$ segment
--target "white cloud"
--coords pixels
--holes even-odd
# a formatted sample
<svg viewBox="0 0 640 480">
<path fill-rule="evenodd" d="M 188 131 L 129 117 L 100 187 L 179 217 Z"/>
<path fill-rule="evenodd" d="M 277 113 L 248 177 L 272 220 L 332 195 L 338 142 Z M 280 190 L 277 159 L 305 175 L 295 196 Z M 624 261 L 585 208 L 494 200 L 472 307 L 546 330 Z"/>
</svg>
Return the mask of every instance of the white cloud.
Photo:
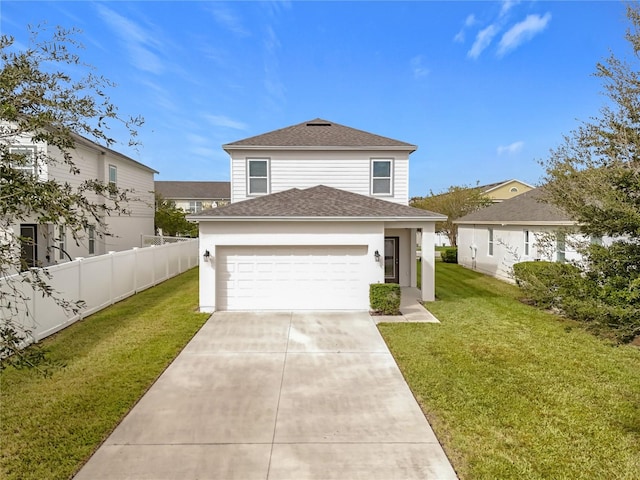
<svg viewBox="0 0 640 480">
<path fill-rule="evenodd" d="M 548 11 L 544 16 L 533 14 L 529 15 L 522 21 L 516 24 L 504 33 L 499 43 L 497 55 L 502 56 L 518 47 L 523 43 L 530 40 L 536 35 L 544 30 L 551 20 L 551 15 Z"/>
<path fill-rule="evenodd" d="M 238 121 L 232 119 L 226 116 L 222 115 L 215 115 L 207 114 L 203 116 L 214 126 L 230 128 L 240 130 L 246 130 L 247 126 L 245 123 Z"/>
<path fill-rule="evenodd" d="M 428 68 L 424 64 L 424 55 L 419 55 L 411 59 L 410 63 L 414 78 L 421 78 L 427 76 L 430 72 Z"/>
<path fill-rule="evenodd" d="M 501 8 L 500 15 L 501 17 L 507 14 L 509 10 L 520 2 L 519 0 L 503 0 Z"/>
<path fill-rule="evenodd" d="M 502 146 L 502 145 L 497 148 L 497 151 L 498 155 L 506 154 L 511 155 L 516 153 L 522 150 L 524 143 L 523 141 L 516 141 L 516 142 L 509 144 L 511 145 Z"/>
<path fill-rule="evenodd" d="M 158 55 L 152 51 L 153 48 L 158 49 L 161 47 L 160 43 L 156 40 L 159 36 L 146 31 L 143 27 L 126 18 L 101 4 L 97 4 L 97 8 L 101 17 L 112 29 L 120 39 L 122 43 L 128 50 L 131 62 L 138 69 L 157 74 L 163 73 L 165 67 L 162 61 Z"/>
<path fill-rule="evenodd" d="M 475 25 L 477 22 L 477 21 L 474 14 L 469 14 L 465 20 L 464 26 L 466 27 L 470 27 Z"/>
<path fill-rule="evenodd" d="M 478 58 L 481 53 L 489 46 L 494 37 L 498 32 L 498 27 L 494 24 L 492 24 L 480 31 L 477 35 L 474 43 L 469 51 L 468 50 L 467 56 L 474 59 Z"/>
<path fill-rule="evenodd" d="M 249 32 L 242 24 L 238 16 L 233 13 L 232 11 L 218 3 L 215 3 L 211 5 L 210 11 L 218 24 L 239 36 L 248 36 Z"/>
<path fill-rule="evenodd" d="M 477 22 L 476 18 L 474 14 L 471 14 L 466 17 L 463 28 L 454 36 L 454 42 L 459 43 L 464 43 L 466 35 L 465 33 L 465 29 L 474 26 Z"/>
</svg>

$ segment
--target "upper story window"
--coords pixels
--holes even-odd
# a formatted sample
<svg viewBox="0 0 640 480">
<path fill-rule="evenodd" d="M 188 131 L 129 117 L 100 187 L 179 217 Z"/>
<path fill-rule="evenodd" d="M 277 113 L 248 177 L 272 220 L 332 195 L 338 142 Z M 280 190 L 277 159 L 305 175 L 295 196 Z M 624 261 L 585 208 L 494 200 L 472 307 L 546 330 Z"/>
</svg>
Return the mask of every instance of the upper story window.
<svg viewBox="0 0 640 480">
<path fill-rule="evenodd" d="M 114 165 L 109 165 L 109 184 L 111 184 L 115 186 L 117 186 L 117 167 Z"/>
<path fill-rule="evenodd" d="M 188 211 L 191 213 L 199 213 L 202 211 L 203 207 L 202 201 L 189 201 L 189 207 Z"/>
<path fill-rule="evenodd" d="M 391 159 L 373 159 L 371 169 L 371 195 L 392 195 L 392 173 L 393 171 Z"/>
<path fill-rule="evenodd" d="M 248 195 L 260 195 L 269 193 L 269 163 L 268 159 L 247 159 L 248 177 Z"/>
<path fill-rule="evenodd" d="M 14 156 L 15 160 L 11 162 L 11 166 L 13 169 L 21 171 L 28 174 L 35 175 L 36 173 L 36 146 L 13 146 L 9 148 L 9 153 Z"/>
</svg>

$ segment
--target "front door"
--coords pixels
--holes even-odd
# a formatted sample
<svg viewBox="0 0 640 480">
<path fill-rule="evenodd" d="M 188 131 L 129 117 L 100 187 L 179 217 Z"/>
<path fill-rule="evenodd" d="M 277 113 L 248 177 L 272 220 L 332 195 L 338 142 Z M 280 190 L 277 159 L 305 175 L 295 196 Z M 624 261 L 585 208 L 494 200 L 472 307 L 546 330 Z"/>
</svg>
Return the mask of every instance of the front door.
<svg viewBox="0 0 640 480">
<path fill-rule="evenodd" d="M 385 283 L 399 283 L 399 237 L 385 237 L 384 270 L 385 268 Z"/>
<path fill-rule="evenodd" d="M 26 265 L 26 267 L 35 267 L 37 264 L 37 225 L 33 224 L 21 224 L 20 228 L 21 246 L 21 255 L 22 259 Z"/>
</svg>

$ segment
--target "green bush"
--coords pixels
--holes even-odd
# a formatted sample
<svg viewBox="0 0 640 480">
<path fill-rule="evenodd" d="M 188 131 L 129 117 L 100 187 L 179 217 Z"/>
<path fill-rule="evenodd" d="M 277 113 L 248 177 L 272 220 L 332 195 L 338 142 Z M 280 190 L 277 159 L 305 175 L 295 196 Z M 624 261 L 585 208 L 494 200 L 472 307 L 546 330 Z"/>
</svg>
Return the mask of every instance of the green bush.
<svg viewBox="0 0 640 480">
<path fill-rule="evenodd" d="M 458 249 L 456 248 L 446 248 L 441 254 L 442 261 L 446 263 L 453 263 L 457 264 L 458 262 L 457 255 Z"/>
<path fill-rule="evenodd" d="M 560 307 L 562 303 L 562 299 L 570 292 L 575 295 L 582 290 L 580 270 L 572 264 L 541 261 L 520 262 L 512 266 L 516 282 L 530 301 L 543 308 Z"/>
<path fill-rule="evenodd" d="M 377 313 L 385 315 L 400 315 L 400 308 L 401 292 L 399 284 L 391 283 L 370 284 L 370 305 L 372 310 Z"/>
</svg>

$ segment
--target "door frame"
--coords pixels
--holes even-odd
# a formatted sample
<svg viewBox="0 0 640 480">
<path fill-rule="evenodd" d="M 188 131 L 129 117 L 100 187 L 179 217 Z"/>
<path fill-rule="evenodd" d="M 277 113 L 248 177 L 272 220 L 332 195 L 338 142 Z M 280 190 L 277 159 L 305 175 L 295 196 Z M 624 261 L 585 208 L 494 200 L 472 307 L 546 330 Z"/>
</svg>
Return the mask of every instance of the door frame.
<svg viewBox="0 0 640 480">
<path fill-rule="evenodd" d="M 385 283 L 395 283 L 399 284 L 400 272 L 399 273 L 400 265 L 400 254 L 399 256 L 400 248 L 400 236 L 384 236 L 385 244 L 384 252 L 385 272 Z M 394 276 L 387 276 L 386 272 L 387 252 L 387 240 L 390 240 L 394 242 L 393 256 L 390 258 L 394 265 Z"/>
</svg>

